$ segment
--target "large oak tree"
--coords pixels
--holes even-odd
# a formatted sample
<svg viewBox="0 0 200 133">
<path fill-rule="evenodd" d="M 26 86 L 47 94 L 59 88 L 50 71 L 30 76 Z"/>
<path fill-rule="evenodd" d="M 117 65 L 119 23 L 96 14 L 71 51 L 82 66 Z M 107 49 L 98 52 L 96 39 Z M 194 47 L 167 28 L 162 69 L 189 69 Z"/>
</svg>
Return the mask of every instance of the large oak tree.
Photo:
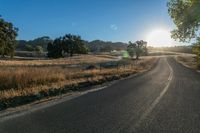
<svg viewBox="0 0 200 133">
<path fill-rule="evenodd" d="M 81 38 L 82 37 L 74 35 L 68 34 L 64 35 L 66 36 L 60 37 L 56 39 L 51 43 L 49 43 L 47 47 L 48 53 L 48 57 L 53 58 L 57 58 L 64 57 L 65 54 L 67 54 L 67 55 L 72 57 L 75 54 L 86 54 L 88 52 L 84 42 Z"/>
<path fill-rule="evenodd" d="M 7 22 L 2 18 L 0 18 L 0 54 L 3 58 L 6 55 L 11 55 L 9 56 L 13 57 L 16 43 L 16 38 L 18 29 L 14 27 L 12 23 L 8 22 Z"/>
<path fill-rule="evenodd" d="M 189 41 L 193 38 L 197 38 L 196 41 L 196 43 L 194 45 L 194 52 L 197 53 L 197 59 L 199 67 L 200 67 L 200 0 L 170 0 L 167 5 L 168 5 L 168 10 L 169 14 L 177 27 L 176 29 L 172 31 L 172 38 L 176 39 L 174 40 L 179 40 L 183 42 L 188 41 Z"/>
</svg>

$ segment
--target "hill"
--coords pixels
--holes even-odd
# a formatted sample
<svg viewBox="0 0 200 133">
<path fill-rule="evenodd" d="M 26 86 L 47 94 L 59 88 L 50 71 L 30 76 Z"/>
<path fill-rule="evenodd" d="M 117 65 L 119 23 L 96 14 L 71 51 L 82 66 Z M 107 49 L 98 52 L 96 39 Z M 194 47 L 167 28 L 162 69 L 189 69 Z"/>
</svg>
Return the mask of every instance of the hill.
<svg viewBox="0 0 200 133">
<path fill-rule="evenodd" d="M 127 44 L 122 42 L 117 42 L 105 41 L 99 40 L 96 40 L 92 41 L 84 41 L 90 52 L 109 52 L 113 50 L 125 50 L 127 46 Z M 37 38 L 33 40 L 25 41 L 27 40 L 18 40 L 17 43 L 16 50 L 19 51 L 34 51 L 34 50 L 36 46 L 41 46 L 45 52 L 46 50 L 47 52 L 47 45 L 48 43 L 53 41 L 54 40 L 49 37 L 45 36 L 43 37 Z"/>
<path fill-rule="evenodd" d="M 127 48 L 127 44 L 122 42 L 114 42 L 108 41 L 94 40 L 95 41 L 87 42 L 86 43 L 87 47 L 89 48 L 90 52 L 109 52 L 113 50 L 125 50 Z"/>
</svg>

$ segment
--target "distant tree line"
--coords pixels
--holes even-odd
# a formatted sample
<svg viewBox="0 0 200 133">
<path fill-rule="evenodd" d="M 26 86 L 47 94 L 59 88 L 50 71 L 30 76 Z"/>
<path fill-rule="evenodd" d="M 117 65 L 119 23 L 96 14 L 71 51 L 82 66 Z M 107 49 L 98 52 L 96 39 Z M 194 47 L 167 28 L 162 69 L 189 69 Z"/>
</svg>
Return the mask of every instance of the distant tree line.
<svg viewBox="0 0 200 133">
<path fill-rule="evenodd" d="M 3 57 L 5 57 L 5 55 L 8 55 L 12 57 L 14 56 L 15 47 L 16 43 L 16 40 L 18 29 L 14 27 L 12 23 L 5 21 L 0 15 L 0 55 Z"/>
<path fill-rule="evenodd" d="M 80 38 L 82 37 L 74 35 L 68 34 L 65 35 L 65 36 L 57 38 L 52 42 L 48 43 L 47 48 L 48 54 L 47 54 L 49 58 L 60 58 L 66 56 L 64 55 L 72 57 L 75 54 L 87 54 L 88 52 L 87 46 L 86 48 L 84 41 Z"/>
<path fill-rule="evenodd" d="M 131 58 L 133 58 L 135 55 L 136 59 L 140 59 L 138 58 L 142 55 L 147 55 L 148 53 L 147 46 L 147 42 L 146 42 L 142 40 L 138 41 L 137 41 L 133 43 L 130 41 L 127 47 L 127 50 Z"/>
<path fill-rule="evenodd" d="M 88 41 L 83 40 L 83 41 L 89 52 L 95 53 L 102 52 L 111 52 L 113 50 L 126 50 L 127 45 L 128 45 L 127 43 L 119 42 L 104 41 L 100 40 Z M 47 47 L 48 43 L 55 41 L 49 37 L 45 36 L 44 37 L 40 37 L 33 40 L 25 41 L 27 40 L 18 40 L 17 43 L 16 50 L 21 51 L 28 51 L 32 52 L 36 50 L 34 49 L 39 46 L 39 47 L 43 47 L 42 48 L 45 53 L 47 51 Z"/>
<path fill-rule="evenodd" d="M 36 52 L 41 51 L 41 52 L 45 51 L 43 52 L 47 51 L 47 44 L 53 41 L 50 37 L 46 36 L 42 36 L 44 37 L 35 38 L 37 39 L 27 41 L 25 40 L 19 40 L 17 41 L 16 50 L 23 51 L 27 51 L 34 52 L 34 51 Z"/>
</svg>

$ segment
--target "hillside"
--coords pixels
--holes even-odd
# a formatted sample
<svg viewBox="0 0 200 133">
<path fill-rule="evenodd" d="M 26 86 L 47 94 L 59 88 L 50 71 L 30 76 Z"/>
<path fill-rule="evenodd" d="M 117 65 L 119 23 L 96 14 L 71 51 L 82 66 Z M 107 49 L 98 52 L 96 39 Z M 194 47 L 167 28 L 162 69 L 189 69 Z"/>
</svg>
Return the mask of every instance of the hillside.
<svg viewBox="0 0 200 133">
<path fill-rule="evenodd" d="M 108 42 L 99 40 L 93 40 L 95 41 L 87 42 L 86 44 L 90 51 L 91 52 L 109 52 L 113 50 L 125 50 L 127 48 L 127 44 L 126 43 L 118 42 L 114 42 L 106 41 Z"/>
<path fill-rule="evenodd" d="M 127 46 L 127 44 L 126 43 L 118 42 L 114 42 L 98 40 L 95 40 L 90 42 L 88 41 L 84 41 L 90 52 L 109 52 L 113 50 L 125 50 Z M 16 50 L 19 51 L 34 51 L 34 48 L 37 46 L 41 46 L 45 52 L 46 50 L 47 52 L 47 44 L 52 41 L 52 39 L 48 37 L 44 36 L 44 37 L 37 38 L 33 40 L 25 41 L 27 40 L 18 40 L 17 43 Z"/>
</svg>

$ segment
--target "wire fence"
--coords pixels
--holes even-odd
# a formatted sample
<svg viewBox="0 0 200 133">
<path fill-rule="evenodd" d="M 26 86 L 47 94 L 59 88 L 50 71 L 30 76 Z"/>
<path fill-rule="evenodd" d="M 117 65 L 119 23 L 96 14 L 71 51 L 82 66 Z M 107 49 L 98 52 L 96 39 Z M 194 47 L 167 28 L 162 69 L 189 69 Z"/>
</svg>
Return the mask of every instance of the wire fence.
<svg viewBox="0 0 200 133">
<path fill-rule="evenodd" d="M 142 65 L 143 64 L 139 61 L 135 60 L 134 61 L 130 60 L 122 60 L 118 61 L 114 61 L 101 63 L 95 64 L 86 64 L 79 66 L 84 70 L 90 70 L 99 69 L 101 71 L 105 69 L 118 69 L 116 70 L 125 69 L 131 69 L 136 68 Z"/>
</svg>

